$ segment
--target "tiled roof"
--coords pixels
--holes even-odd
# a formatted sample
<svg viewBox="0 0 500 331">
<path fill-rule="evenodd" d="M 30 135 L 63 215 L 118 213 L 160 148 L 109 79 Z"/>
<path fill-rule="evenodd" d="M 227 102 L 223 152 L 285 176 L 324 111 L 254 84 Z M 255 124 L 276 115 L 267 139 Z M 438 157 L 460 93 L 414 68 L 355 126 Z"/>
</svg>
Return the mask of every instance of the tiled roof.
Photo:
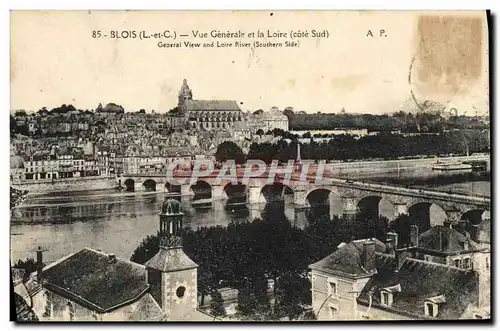
<svg viewBox="0 0 500 331">
<path fill-rule="evenodd" d="M 145 322 L 162 321 L 166 321 L 166 316 L 164 312 L 157 302 L 153 298 L 150 293 L 147 293 L 142 296 L 135 302 L 129 305 L 123 307 L 117 310 L 117 316 L 120 316 L 118 321 L 122 322 L 125 321 L 132 321 L 137 322 L 141 321 Z"/>
<path fill-rule="evenodd" d="M 434 226 L 419 236 L 418 249 L 430 250 L 443 253 L 452 254 L 469 250 L 478 250 L 482 248 L 479 245 L 458 231 L 452 228 L 444 226 Z M 465 250 L 464 244 L 467 240 L 469 243 L 469 248 Z"/>
<path fill-rule="evenodd" d="M 146 270 L 144 266 L 95 250 L 85 248 L 54 264 L 44 268 L 43 275 L 44 286 L 61 295 L 70 298 L 83 306 L 103 312 L 113 309 L 142 295 L 149 287 L 146 277 Z"/>
<path fill-rule="evenodd" d="M 357 275 L 359 276 L 372 274 L 363 268 L 362 259 L 363 247 L 365 240 L 356 240 L 347 244 L 339 245 L 336 251 L 323 259 L 315 263 L 310 266 L 311 269 L 328 269 L 328 271 L 339 272 L 352 275 Z M 376 252 L 385 252 L 386 248 L 384 243 L 376 239 L 372 239 L 375 243 L 375 248 Z"/>
<path fill-rule="evenodd" d="M 186 100 L 184 104 L 186 110 L 189 111 L 241 111 L 236 101 L 226 100 Z"/>
<path fill-rule="evenodd" d="M 184 252 L 181 247 L 170 248 L 160 247 L 159 252 L 155 256 L 145 263 L 146 267 L 158 270 L 165 272 L 166 271 L 184 270 L 189 269 L 196 268 L 199 266 L 189 258 Z"/>
<path fill-rule="evenodd" d="M 16 293 L 14 293 L 14 298 L 16 310 L 16 315 L 18 323 L 19 322 L 25 322 L 38 321 L 38 318 L 34 312 L 20 295 Z"/>
<path fill-rule="evenodd" d="M 406 258 L 398 272 L 393 271 L 395 259 L 392 255 L 376 253 L 377 261 L 377 273 L 369 280 L 358 299 L 360 303 L 368 304 L 370 293 L 372 298 L 372 304 L 394 312 L 415 318 L 426 318 L 424 312 L 424 303 L 430 299 L 437 298 L 445 302 L 439 303 L 437 319 L 457 319 L 462 315 L 469 304 L 477 302 L 478 284 L 476 274 L 469 270 L 456 268 L 451 266 L 409 258 Z M 401 292 L 393 292 L 393 301 L 390 307 L 381 305 L 381 290 L 399 284 Z"/>
</svg>

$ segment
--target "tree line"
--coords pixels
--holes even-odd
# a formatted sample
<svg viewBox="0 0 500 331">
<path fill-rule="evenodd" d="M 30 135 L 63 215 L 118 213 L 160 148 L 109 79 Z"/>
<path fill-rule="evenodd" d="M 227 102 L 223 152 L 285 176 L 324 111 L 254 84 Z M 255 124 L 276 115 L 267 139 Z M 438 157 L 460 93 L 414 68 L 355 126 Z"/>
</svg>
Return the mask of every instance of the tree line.
<svg viewBox="0 0 500 331">
<path fill-rule="evenodd" d="M 489 152 L 490 148 L 489 132 L 474 130 L 452 131 L 436 135 L 399 135 L 385 134 L 370 136 L 363 136 L 359 138 L 349 135 L 338 135 L 325 142 L 318 142 L 313 139 L 308 144 L 302 143 L 300 149 L 302 159 L 322 160 L 337 160 L 388 159 L 394 159 L 400 157 L 409 157 L 414 156 L 459 154 Z M 246 159 L 259 159 L 269 163 L 273 160 L 285 161 L 297 158 L 297 148 L 298 140 L 296 136 L 292 136 L 291 139 L 282 139 L 275 143 L 268 142 L 251 144 Z M 223 162 L 229 159 L 238 160 L 238 163 L 244 163 L 245 155 L 235 142 L 228 141 L 219 145 L 215 156 L 218 161 Z"/>
<path fill-rule="evenodd" d="M 347 128 L 366 129 L 369 131 L 385 131 L 400 130 L 403 132 L 432 132 L 437 133 L 449 129 L 459 128 L 464 129 L 484 129 L 489 126 L 482 122 L 476 116 L 456 115 L 450 116 L 446 118 L 442 114 L 434 112 L 408 113 L 401 111 L 391 115 L 355 114 L 342 113 L 338 114 L 326 113 L 309 114 L 303 113 L 296 113 L 289 111 L 283 112 L 289 118 L 289 125 L 291 130 L 329 130 L 333 128 Z"/>
</svg>

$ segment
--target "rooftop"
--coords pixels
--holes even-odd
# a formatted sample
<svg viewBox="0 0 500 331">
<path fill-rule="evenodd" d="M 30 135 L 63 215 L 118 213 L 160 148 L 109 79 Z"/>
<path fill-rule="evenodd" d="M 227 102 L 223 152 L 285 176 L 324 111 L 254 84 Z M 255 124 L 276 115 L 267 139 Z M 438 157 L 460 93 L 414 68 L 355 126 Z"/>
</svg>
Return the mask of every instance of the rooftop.
<svg viewBox="0 0 500 331">
<path fill-rule="evenodd" d="M 236 101 L 228 100 L 186 100 L 184 103 L 185 110 L 190 111 L 241 111 Z"/>
<path fill-rule="evenodd" d="M 455 229 L 445 226 L 434 226 L 419 236 L 418 249 L 421 250 L 428 250 L 445 254 L 455 254 L 461 252 L 479 250 L 481 249 L 480 245 Z M 468 242 L 468 248 L 466 245 Z"/>
<path fill-rule="evenodd" d="M 170 248 L 160 247 L 159 251 L 155 256 L 145 263 L 145 266 L 152 269 L 159 270 L 163 272 L 168 271 L 177 271 L 197 268 L 199 266 L 194 262 L 186 255 L 181 247 L 176 247 Z"/>
<path fill-rule="evenodd" d="M 44 268 L 43 281 L 45 287 L 63 296 L 67 297 L 90 309 L 104 312 L 112 310 L 126 303 L 139 298 L 149 287 L 146 277 L 146 270 L 144 266 L 112 255 L 86 248 Z"/>
<path fill-rule="evenodd" d="M 310 266 L 311 269 L 322 269 L 327 272 L 338 272 L 355 276 L 363 276 L 372 274 L 372 272 L 365 270 L 363 267 L 362 257 L 364 244 L 367 239 L 362 240 L 357 240 L 346 243 L 340 244 L 334 252 L 323 259 L 315 263 Z M 375 252 L 386 252 L 386 245 L 377 239 L 369 239 L 375 242 Z"/>
<path fill-rule="evenodd" d="M 369 304 L 369 296 L 373 301 L 373 305 L 415 318 L 425 318 L 424 307 L 424 302 L 434 302 L 439 304 L 437 319 L 456 319 L 460 318 L 469 304 L 477 302 L 478 284 L 476 274 L 469 270 L 457 268 L 451 266 L 409 258 L 406 258 L 398 272 L 393 271 L 395 260 L 394 256 L 382 253 L 376 253 L 377 274 L 373 275 L 364 288 L 358 299 L 360 303 Z M 397 287 L 398 291 L 393 291 L 393 301 L 390 307 L 381 305 L 381 297 L 380 290 Z"/>
</svg>

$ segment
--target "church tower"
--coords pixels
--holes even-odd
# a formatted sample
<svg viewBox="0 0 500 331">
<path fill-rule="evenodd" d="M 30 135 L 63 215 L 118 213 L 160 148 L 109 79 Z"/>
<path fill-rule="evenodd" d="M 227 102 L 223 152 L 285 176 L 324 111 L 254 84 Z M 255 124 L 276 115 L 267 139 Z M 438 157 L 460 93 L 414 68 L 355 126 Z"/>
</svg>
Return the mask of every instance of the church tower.
<svg viewBox="0 0 500 331">
<path fill-rule="evenodd" d="M 159 235 L 160 243 L 160 248 L 158 253 L 145 264 L 148 271 L 148 281 L 150 285 L 152 295 L 162 308 L 167 316 L 167 320 L 173 321 L 186 320 L 197 309 L 197 269 L 198 265 L 191 260 L 183 251 L 181 238 L 183 226 L 183 215 L 180 202 L 174 199 L 170 198 L 164 201 L 159 213 L 160 225 Z"/>
<path fill-rule="evenodd" d="M 188 100 L 192 100 L 193 98 L 192 91 L 189 86 L 187 82 L 187 79 L 185 79 L 184 78 L 183 83 L 179 92 L 178 99 L 178 105 L 179 107 L 183 107 L 185 101 Z"/>
</svg>

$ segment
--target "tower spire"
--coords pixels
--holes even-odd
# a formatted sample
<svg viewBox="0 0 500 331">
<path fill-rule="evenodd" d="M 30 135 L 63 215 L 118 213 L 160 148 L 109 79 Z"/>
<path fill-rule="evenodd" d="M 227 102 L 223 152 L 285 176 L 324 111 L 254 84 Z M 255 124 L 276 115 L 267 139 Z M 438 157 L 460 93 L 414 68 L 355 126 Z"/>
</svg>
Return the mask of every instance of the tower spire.
<svg viewBox="0 0 500 331">
<path fill-rule="evenodd" d="M 187 79 L 183 79 L 183 83 L 179 92 L 178 99 L 178 106 L 182 106 L 186 100 L 192 100 L 193 94 L 192 96 L 192 91 L 189 86 L 187 82 Z"/>
<path fill-rule="evenodd" d="M 180 202 L 174 199 L 170 198 L 165 200 L 163 204 L 159 213 L 160 221 L 159 237 L 160 239 L 160 246 L 165 248 L 182 247 L 181 233 L 183 228 L 183 213 L 181 210 L 181 206 Z"/>
</svg>

